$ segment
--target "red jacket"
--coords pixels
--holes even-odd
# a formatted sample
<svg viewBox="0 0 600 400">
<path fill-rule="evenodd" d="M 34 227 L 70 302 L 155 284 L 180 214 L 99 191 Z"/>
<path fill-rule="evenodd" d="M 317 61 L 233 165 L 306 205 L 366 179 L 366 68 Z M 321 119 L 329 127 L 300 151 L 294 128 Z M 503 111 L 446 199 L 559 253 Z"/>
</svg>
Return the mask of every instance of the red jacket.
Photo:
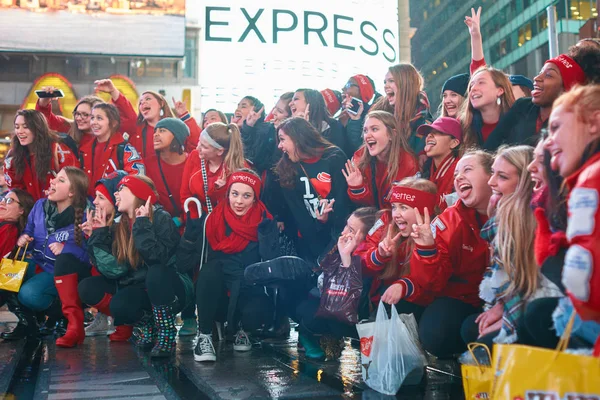
<svg viewBox="0 0 600 400">
<path fill-rule="evenodd" d="M 123 133 L 127 132 L 129 142 L 137 149 L 141 149 L 141 156 L 145 159 L 154 153 L 153 141 L 154 127 L 144 121 L 139 125 L 137 121 L 137 115 L 130 102 L 124 95 L 120 94 L 119 98 L 114 103 L 120 112 L 121 125 L 120 129 Z M 185 150 L 189 153 L 197 147 L 199 140 L 201 131 L 195 119 L 188 113 L 179 117 L 188 127 L 190 131 L 190 136 L 186 139 Z"/>
<path fill-rule="evenodd" d="M 375 184 L 378 194 L 378 199 L 374 200 L 373 185 L 373 175 L 371 165 L 367 165 L 363 173 L 363 185 L 355 187 L 348 186 L 348 194 L 351 201 L 357 204 L 365 206 L 374 206 L 380 209 L 386 208 L 390 210 L 391 206 L 388 200 L 388 196 L 391 186 L 388 182 L 388 165 L 377 160 L 375 163 Z M 393 180 L 395 182 L 399 181 L 407 177 L 414 176 L 419 170 L 417 162 L 413 156 L 409 153 L 404 153 L 400 158 L 399 170 Z M 356 151 L 352 159 L 355 166 L 358 166 L 359 161 L 364 151 L 366 151 L 364 146 Z"/>
<path fill-rule="evenodd" d="M 437 193 L 439 200 L 438 204 L 442 212 L 448 207 L 444 196 L 454 192 L 454 172 L 459 159 L 459 158 L 450 155 L 443 160 L 439 168 L 435 168 L 435 163 L 432 162 L 430 176 L 429 180 L 437 185 Z"/>
<path fill-rule="evenodd" d="M 567 237 L 570 246 L 565 257 L 562 281 L 578 313 L 582 319 L 600 321 L 600 213 L 599 207 L 600 173 L 600 152 L 592 157 L 577 171 L 567 178 L 566 182 L 570 190 L 568 201 L 568 212 Z"/>
<path fill-rule="evenodd" d="M 145 165 L 140 155 L 134 146 L 125 141 L 120 133 L 114 133 L 106 143 L 99 143 L 95 140 L 89 142 L 84 146 L 80 148 L 80 156 L 82 163 L 82 167 L 90 180 L 88 192 L 89 196 L 94 196 L 95 192 L 95 183 L 116 170 L 121 169 L 132 175 L 146 175 Z M 98 160 L 94 160 L 94 151 L 97 146 L 104 146 L 103 157 Z M 119 161 L 119 148 L 120 144 L 123 151 L 123 157 Z"/>
<path fill-rule="evenodd" d="M 376 304 L 379 300 L 384 289 L 395 283 L 414 280 L 413 275 L 412 266 L 408 275 L 400 280 L 391 279 L 383 280 L 378 277 L 385 267 L 387 263 L 391 262 L 391 257 L 386 258 L 381 255 L 378 250 L 378 245 L 387 233 L 391 220 L 391 212 L 385 212 L 370 230 L 364 242 L 359 245 L 353 254 L 361 258 L 363 269 L 363 275 L 376 278 L 373 282 L 370 293 L 371 301 Z M 429 305 L 434 299 L 433 294 L 425 291 L 407 293 L 404 299 L 410 302 L 420 305 Z M 409 241 L 404 241 L 398 249 L 398 271 L 402 269 L 409 257 Z"/>
<path fill-rule="evenodd" d="M 158 201 L 171 216 L 183 218 L 183 209 L 180 194 L 181 194 L 182 178 L 185 168 L 186 162 L 174 165 L 170 165 L 163 161 L 160 162 L 160 169 L 159 166 L 159 157 L 154 153 L 151 157 L 144 160 L 146 168 L 147 176 L 152 179 L 156 187 L 159 197 Z M 169 190 L 173 198 L 169 198 Z M 172 205 L 175 204 L 178 210 Z M 161 167 L 163 173 L 161 176 Z"/>
<path fill-rule="evenodd" d="M 0 221 L 0 258 L 2 258 L 6 255 L 12 251 L 16 244 L 17 240 L 19 236 L 19 231 L 17 225 L 14 223 L 6 221 Z"/>
<path fill-rule="evenodd" d="M 489 250 L 488 243 L 480 237 L 480 230 L 488 217 L 479 215 L 475 209 L 469 208 L 460 201 L 448 208 L 431 223 L 435 239 L 435 244 L 432 248 L 416 247 L 411 258 L 411 272 L 415 273 L 415 278 L 405 282 L 407 290 L 410 296 L 418 295 L 424 291 L 434 293 L 436 297 L 448 297 L 457 299 L 477 307 L 481 305 L 481 301 L 479 297 L 479 286 L 489 262 Z"/>
<path fill-rule="evenodd" d="M 30 155 L 30 159 L 28 163 L 26 161 L 23 176 L 19 177 L 16 176 L 16 171 L 13 164 L 13 158 L 10 153 L 5 160 L 5 179 L 9 188 L 18 188 L 28 191 L 36 201 L 46 196 L 45 192 L 49 187 L 51 179 L 65 166 L 73 166 L 80 167 L 78 159 L 71 149 L 65 143 L 55 142 L 52 146 L 53 157 L 51 163 L 51 168 L 46 177 L 39 179 L 36 174 L 35 169 L 35 159 L 33 155 Z"/>
</svg>

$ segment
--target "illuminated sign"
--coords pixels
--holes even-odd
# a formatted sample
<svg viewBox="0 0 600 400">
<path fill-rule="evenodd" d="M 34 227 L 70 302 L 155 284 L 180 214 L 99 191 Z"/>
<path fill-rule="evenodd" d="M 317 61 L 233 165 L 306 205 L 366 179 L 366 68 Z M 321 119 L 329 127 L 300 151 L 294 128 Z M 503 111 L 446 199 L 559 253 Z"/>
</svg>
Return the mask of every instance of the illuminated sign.
<svg viewBox="0 0 600 400">
<path fill-rule="evenodd" d="M 340 89 L 349 77 L 358 73 L 369 75 L 378 84 L 382 81 L 388 67 L 398 61 L 398 19 L 397 0 L 306 0 L 299 2 L 283 2 L 279 0 L 263 0 L 255 3 L 239 0 L 217 1 L 204 1 L 199 20 L 201 24 L 200 66 L 201 94 L 202 109 L 215 107 L 225 112 L 231 112 L 242 96 L 251 95 L 260 98 L 269 108 L 282 93 L 300 88 L 310 88 L 320 90 L 326 88 Z"/>
<path fill-rule="evenodd" d="M 1 0 L 0 5 L 0 51 L 50 52 L 167 57 L 183 57 L 185 42 L 185 0 L 33 0 L 9 1 Z"/>
</svg>

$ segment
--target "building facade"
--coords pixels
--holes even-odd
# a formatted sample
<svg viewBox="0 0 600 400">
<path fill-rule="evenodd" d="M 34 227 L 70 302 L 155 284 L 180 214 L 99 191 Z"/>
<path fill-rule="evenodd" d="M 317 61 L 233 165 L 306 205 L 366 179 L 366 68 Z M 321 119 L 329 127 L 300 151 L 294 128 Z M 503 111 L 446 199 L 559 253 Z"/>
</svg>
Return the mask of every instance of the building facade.
<svg viewBox="0 0 600 400">
<path fill-rule="evenodd" d="M 411 25 L 417 29 L 412 39 L 412 62 L 423 74 L 432 106 L 437 106 L 440 101 L 441 88 L 445 80 L 454 75 L 468 72 L 471 54 L 470 38 L 467 26 L 463 23 L 465 15 L 470 15 L 470 8 L 482 7 L 481 28 L 485 58 L 488 64 L 512 74 L 519 74 L 532 78 L 539 72 L 545 60 L 549 59 L 547 6 L 556 5 L 557 27 L 559 52 L 563 53 L 579 40 L 579 30 L 587 20 L 597 17 L 596 0 L 480 0 L 476 1 L 442 0 L 411 0 Z"/>
</svg>

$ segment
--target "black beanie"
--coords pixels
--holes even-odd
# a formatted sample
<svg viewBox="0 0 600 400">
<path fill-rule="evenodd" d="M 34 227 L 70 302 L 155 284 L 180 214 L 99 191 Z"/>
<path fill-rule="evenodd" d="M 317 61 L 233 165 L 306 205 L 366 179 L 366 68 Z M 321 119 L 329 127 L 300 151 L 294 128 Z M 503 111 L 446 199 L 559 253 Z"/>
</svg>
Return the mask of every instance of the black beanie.
<svg viewBox="0 0 600 400">
<path fill-rule="evenodd" d="M 469 74 L 462 74 L 453 76 L 446 81 L 443 86 L 442 91 L 442 96 L 445 90 L 449 90 L 453 91 L 460 95 L 464 97 L 467 91 L 470 78 Z"/>
<path fill-rule="evenodd" d="M 174 136 L 175 140 L 183 147 L 187 138 L 189 137 L 190 133 L 189 129 L 185 123 L 177 118 L 164 118 L 158 122 L 155 126 L 155 131 L 159 128 L 164 128 L 170 131 Z"/>
</svg>

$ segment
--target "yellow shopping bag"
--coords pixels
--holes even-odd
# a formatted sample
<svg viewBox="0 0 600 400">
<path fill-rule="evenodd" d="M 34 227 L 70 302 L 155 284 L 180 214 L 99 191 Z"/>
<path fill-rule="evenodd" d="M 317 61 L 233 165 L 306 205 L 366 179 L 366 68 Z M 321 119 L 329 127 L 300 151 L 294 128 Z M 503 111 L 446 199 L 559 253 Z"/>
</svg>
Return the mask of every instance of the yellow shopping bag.
<svg viewBox="0 0 600 400">
<path fill-rule="evenodd" d="M 22 248 L 19 247 L 13 259 L 8 258 L 3 258 L 0 264 L 0 290 L 4 290 L 14 292 L 19 292 L 25 274 L 29 264 L 24 260 L 28 245 L 27 243 L 23 251 L 21 259 L 18 261 L 19 253 Z"/>
<path fill-rule="evenodd" d="M 522 345 L 495 345 L 492 366 L 495 372 L 495 376 L 492 389 L 492 399 L 503 400 L 596 400 L 600 399 L 600 358 L 565 353 L 573 326 L 575 313 L 573 313 L 556 350 L 552 350 Z"/>
<path fill-rule="evenodd" d="M 479 343 L 470 343 L 468 346 L 468 350 L 475 361 L 478 365 L 461 365 L 462 378 L 465 397 L 465 400 L 484 399 L 489 399 L 493 380 L 494 372 L 491 367 L 479 364 L 474 354 L 474 350 L 478 347 L 481 347 L 485 349 L 491 361 L 492 358 L 490 352 L 487 346 Z"/>
</svg>

